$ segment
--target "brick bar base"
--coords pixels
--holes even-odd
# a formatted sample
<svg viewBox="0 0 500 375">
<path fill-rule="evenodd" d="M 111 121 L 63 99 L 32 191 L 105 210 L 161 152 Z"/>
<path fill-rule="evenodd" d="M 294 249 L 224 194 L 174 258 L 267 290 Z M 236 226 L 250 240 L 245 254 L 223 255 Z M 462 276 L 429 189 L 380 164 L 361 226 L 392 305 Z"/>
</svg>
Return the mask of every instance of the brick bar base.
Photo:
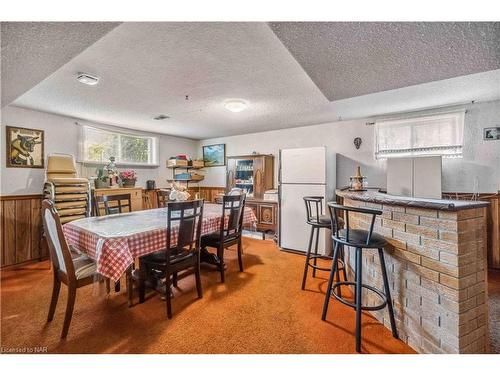
<svg viewBox="0 0 500 375">
<path fill-rule="evenodd" d="M 344 204 L 348 206 L 369 207 L 383 210 L 383 215 L 377 218 L 374 231 L 384 236 L 391 243 L 386 249 L 386 264 L 400 338 L 419 353 L 485 353 L 487 349 L 487 320 L 486 249 L 486 208 L 476 208 L 454 211 L 415 208 L 392 205 L 384 205 L 345 199 Z M 363 282 L 383 290 L 379 260 L 375 250 L 365 249 L 363 256 Z M 351 213 L 350 218 L 350 228 L 368 229 L 370 224 L 364 215 Z M 363 291 L 363 303 L 369 305 L 376 305 L 380 302 L 375 294 Z M 384 310 L 372 312 L 373 316 L 390 328 L 388 313 Z M 353 279 L 354 252 L 351 248 L 347 253 L 348 273 L 349 279 Z"/>
</svg>

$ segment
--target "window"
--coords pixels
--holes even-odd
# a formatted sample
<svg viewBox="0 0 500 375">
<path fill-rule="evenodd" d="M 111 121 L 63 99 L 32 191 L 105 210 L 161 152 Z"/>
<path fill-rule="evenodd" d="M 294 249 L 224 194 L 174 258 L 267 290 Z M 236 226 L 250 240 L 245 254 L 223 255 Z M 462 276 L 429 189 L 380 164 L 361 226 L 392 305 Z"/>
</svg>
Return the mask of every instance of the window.
<svg viewBox="0 0 500 375">
<path fill-rule="evenodd" d="M 464 116 L 465 111 L 455 112 L 443 113 L 400 119 L 393 119 L 376 121 L 375 126 L 375 155 L 376 159 L 407 156 L 432 155 L 440 155 L 444 157 L 462 157 Z"/>
<path fill-rule="evenodd" d="M 105 129 L 87 126 L 82 126 L 81 131 L 81 139 L 80 143 L 81 149 L 79 162 L 92 163 L 107 163 L 110 157 L 115 156 L 117 165 L 133 165 L 158 166 L 158 137 L 144 136 L 119 132 L 112 130 Z"/>
</svg>

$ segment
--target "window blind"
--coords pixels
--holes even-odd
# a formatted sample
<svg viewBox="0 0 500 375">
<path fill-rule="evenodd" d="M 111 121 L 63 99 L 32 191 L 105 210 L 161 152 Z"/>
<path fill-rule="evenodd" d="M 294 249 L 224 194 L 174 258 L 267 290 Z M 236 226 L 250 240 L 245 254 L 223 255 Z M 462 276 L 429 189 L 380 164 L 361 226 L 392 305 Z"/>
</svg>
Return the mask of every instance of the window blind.
<svg viewBox="0 0 500 375">
<path fill-rule="evenodd" d="M 394 157 L 428 155 L 440 155 L 444 157 L 462 157 L 464 120 L 465 110 L 451 112 L 427 115 L 415 117 L 381 120 L 375 122 L 375 155 L 376 159 L 390 158 Z"/>
</svg>

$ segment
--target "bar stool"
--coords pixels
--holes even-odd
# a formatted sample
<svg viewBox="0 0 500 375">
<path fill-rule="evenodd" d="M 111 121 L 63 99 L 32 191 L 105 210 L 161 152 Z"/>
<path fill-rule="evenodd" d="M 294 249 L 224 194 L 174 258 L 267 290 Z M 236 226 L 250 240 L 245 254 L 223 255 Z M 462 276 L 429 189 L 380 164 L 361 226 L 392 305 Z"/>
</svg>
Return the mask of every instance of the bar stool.
<svg viewBox="0 0 500 375">
<path fill-rule="evenodd" d="M 302 282 L 302 290 L 305 289 L 309 266 L 313 269 L 312 276 L 316 278 L 316 270 L 329 271 L 331 270 L 328 268 L 317 266 L 317 259 L 332 260 L 334 256 L 318 254 L 318 247 L 320 230 L 324 228 L 330 229 L 332 224 L 330 216 L 322 214 L 323 210 L 323 201 L 324 197 L 320 196 L 307 196 L 303 198 L 305 203 L 307 216 L 306 222 L 311 226 L 311 230 L 305 264 Z M 337 261 L 341 263 L 341 267 L 337 267 L 337 281 L 340 281 L 339 270 L 343 270 L 344 279 L 347 281 L 343 255 Z M 311 254 L 314 237 L 316 231 L 316 236 L 314 254 Z M 337 222 L 342 225 L 341 219 Z M 313 264 L 310 263 L 312 259 Z"/>
<path fill-rule="evenodd" d="M 332 238 L 334 242 L 334 252 L 332 266 L 329 278 L 322 314 L 322 320 L 326 319 L 330 297 L 332 296 L 340 302 L 348 306 L 353 307 L 356 311 L 356 351 L 361 352 L 361 314 L 362 310 L 374 311 L 382 309 L 387 306 L 389 314 L 392 332 L 393 337 L 398 338 L 397 331 L 387 275 L 384 258 L 383 248 L 387 243 L 384 237 L 376 233 L 373 233 L 374 225 L 376 216 L 382 214 L 380 210 L 343 206 L 332 202 L 328 204 L 332 222 L 339 223 L 338 211 L 345 211 L 345 228 L 340 230 L 337 225 L 332 232 Z M 362 283 L 362 255 L 363 249 L 378 249 L 381 269 L 385 293 L 371 286 Z M 344 245 L 356 248 L 355 261 L 355 281 L 332 282 L 338 266 L 336 261 L 339 256 L 339 246 Z M 369 231 L 353 229 L 349 228 L 349 212 L 371 215 L 371 222 Z M 362 306 L 362 288 L 367 289 L 377 294 L 383 301 L 379 306 Z M 354 300 L 355 304 L 345 300 L 336 291 L 342 285 L 355 286 Z"/>
</svg>

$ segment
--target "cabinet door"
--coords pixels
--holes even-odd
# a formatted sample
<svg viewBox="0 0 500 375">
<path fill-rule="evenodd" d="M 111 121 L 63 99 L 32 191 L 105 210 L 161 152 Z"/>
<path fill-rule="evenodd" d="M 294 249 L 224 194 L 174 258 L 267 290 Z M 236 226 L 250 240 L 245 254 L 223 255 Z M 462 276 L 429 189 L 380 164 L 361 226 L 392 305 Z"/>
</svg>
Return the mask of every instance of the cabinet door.
<svg viewBox="0 0 500 375">
<path fill-rule="evenodd" d="M 264 181 L 265 183 L 265 165 L 263 157 L 255 157 L 253 163 L 253 167 L 254 171 L 253 175 L 254 183 L 254 198 L 258 199 L 262 199 L 264 194 L 265 188 Z"/>
<path fill-rule="evenodd" d="M 253 202 L 246 201 L 245 206 L 251 208 L 254 213 L 257 219 L 257 223 L 259 222 L 259 218 L 258 205 L 255 203 L 251 203 Z M 246 228 L 250 229 L 254 229 L 255 228 L 249 226 Z"/>
<path fill-rule="evenodd" d="M 237 162 L 236 164 L 236 159 L 228 159 L 227 161 L 226 174 L 226 190 L 227 192 L 231 190 L 231 189 L 235 187 L 235 176 L 236 168 Z"/>
<path fill-rule="evenodd" d="M 143 206 L 142 188 L 138 188 L 136 189 L 132 189 L 128 191 L 130 193 L 131 197 L 131 204 L 132 206 L 131 211 L 139 211 L 144 209 Z M 125 194 L 127 193 L 126 191 Z"/>
<path fill-rule="evenodd" d="M 276 219 L 275 205 L 271 205 L 261 204 L 259 206 L 259 223 L 262 224 L 271 225 L 275 225 L 276 222 L 275 217 Z"/>
</svg>

